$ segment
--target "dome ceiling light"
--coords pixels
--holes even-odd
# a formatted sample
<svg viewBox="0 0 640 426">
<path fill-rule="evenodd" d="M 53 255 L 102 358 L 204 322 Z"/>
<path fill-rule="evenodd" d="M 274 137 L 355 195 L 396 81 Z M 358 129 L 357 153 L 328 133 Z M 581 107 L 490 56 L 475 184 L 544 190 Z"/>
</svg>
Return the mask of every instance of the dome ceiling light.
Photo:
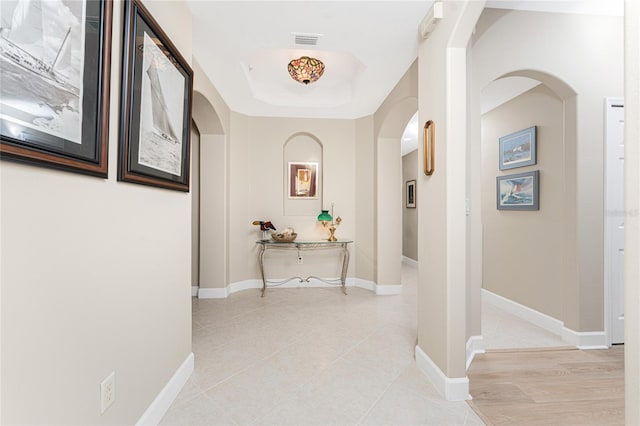
<svg viewBox="0 0 640 426">
<path fill-rule="evenodd" d="M 306 85 L 319 79 L 323 75 L 325 67 L 324 63 L 318 59 L 305 56 L 303 56 L 298 59 L 295 59 L 289 62 L 288 67 L 288 71 L 291 77 L 295 80 Z"/>
</svg>

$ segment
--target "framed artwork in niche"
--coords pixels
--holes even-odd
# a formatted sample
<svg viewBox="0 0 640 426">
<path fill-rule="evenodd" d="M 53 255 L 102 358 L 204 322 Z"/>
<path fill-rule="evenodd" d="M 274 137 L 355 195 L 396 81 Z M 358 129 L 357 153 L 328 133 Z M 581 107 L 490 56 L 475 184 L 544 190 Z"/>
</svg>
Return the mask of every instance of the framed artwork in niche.
<svg viewBox="0 0 640 426">
<path fill-rule="evenodd" d="M 44 1 L 2 0 L 1 10 L 2 18 L 0 37 L 0 158 L 107 178 L 109 98 L 112 15 L 113 4 L 111 0 Z"/>
<path fill-rule="evenodd" d="M 499 138 L 499 166 L 500 170 L 506 170 L 536 164 L 536 125 L 528 128 Z"/>
<path fill-rule="evenodd" d="M 192 85 L 193 73 L 187 62 L 139 0 L 133 0 L 125 2 L 125 14 L 124 55 L 122 77 L 121 112 L 119 146 L 118 180 L 182 191 L 189 192 L 189 167 Z"/>
<path fill-rule="evenodd" d="M 288 162 L 288 181 L 289 185 L 288 198 L 293 199 L 318 199 L 318 162 Z"/>
<path fill-rule="evenodd" d="M 497 205 L 497 210 L 539 210 L 539 170 L 535 171 L 496 177 Z"/>
<path fill-rule="evenodd" d="M 411 180 L 406 182 L 406 192 L 405 196 L 406 202 L 406 208 L 416 208 L 416 180 Z"/>
</svg>

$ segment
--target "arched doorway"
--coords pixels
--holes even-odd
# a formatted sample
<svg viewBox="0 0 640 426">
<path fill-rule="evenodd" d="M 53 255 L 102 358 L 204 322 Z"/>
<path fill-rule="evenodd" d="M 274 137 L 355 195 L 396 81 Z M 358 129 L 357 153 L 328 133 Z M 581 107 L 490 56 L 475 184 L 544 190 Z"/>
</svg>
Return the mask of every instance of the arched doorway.
<svg viewBox="0 0 640 426">
<path fill-rule="evenodd" d="M 191 179 L 193 183 L 192 206 L 192 274 L 192 294 L 196 293 L 200 297 L 210 297 L 226 287 L 227 279 L 227 237 L 225 232 L 220 232 L 227 220 L 227 154 L 225 134 L 219 116 L 209 101 L 202 93 L 195 91 L 193 97 L 193 119 L 198 131 L 198 140 L 193 145 L 192 161 L 197 161 L 198 165 L 194 165 Z"/>
<path fill-rule="evenodd" d="M 537 71 L 520 70 L 505 74 L 487 86 L 483 92 L 486 96 L 497 84 L 511 82 L 518 78 L 526 78 L 527 89 L 510 100 L 484 113 L 481 119 L 481 209 L 483 234 L 482 247 L 482 297 L 486 311 L 482 316 L 482 333 L 486 348 L 545 346 L 561 346 L 571 343 L 562 341 L 563 322 L 569 321 L 565 313 L 575 310 L 575 267 L 571 267 L 577 247 L 575 235 L 576 213 L 576 93 L 570 86 L 555 76 Z M 498 210 L 496 206 L 497 198 L 496 179 L 507 179 L 520 173 L 539 173 L 539 210 L 533 211 Z M 523 129 L 536 128 L 536 137 L 531 151 L 538 154 L 534 164 L 500 170 L 497 159 L 499 155 L 499 139 Z M 542 329 L 530 328 L 531 335 L 525 336 L 518 332 L 518 319 L 499 313 L 505 310 L 538 325 Z M 518 304 L 529 308 L 528 315 L 518 310 Z M 544 268 L 532 268 L 531 265 L 544 265 Z M 492 306 L 499 306 L 501 310 L 495 311 Z"/>
</svg>

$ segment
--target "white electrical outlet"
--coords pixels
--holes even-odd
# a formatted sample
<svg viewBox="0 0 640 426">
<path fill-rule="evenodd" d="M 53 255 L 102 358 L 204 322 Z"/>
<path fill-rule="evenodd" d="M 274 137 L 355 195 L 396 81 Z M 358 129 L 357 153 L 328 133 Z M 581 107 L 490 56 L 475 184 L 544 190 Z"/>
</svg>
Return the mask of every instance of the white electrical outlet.
<svg viewBox="0 0 640 426">
<path fill-rule="evenodd" d="M 301 256 L 299 256 L 297 260 L 298 260 L 298 264 L 301 265 L 303 264 L 303 257 Z"/>
<path fill-rule="evenodd" d="M 110 405 L 114 402 L 115 398 L 115 372 L 113 372 L 103 380 L 100 385 L 101 407 L 101 414 L 105 412 Z"/>
</svg>

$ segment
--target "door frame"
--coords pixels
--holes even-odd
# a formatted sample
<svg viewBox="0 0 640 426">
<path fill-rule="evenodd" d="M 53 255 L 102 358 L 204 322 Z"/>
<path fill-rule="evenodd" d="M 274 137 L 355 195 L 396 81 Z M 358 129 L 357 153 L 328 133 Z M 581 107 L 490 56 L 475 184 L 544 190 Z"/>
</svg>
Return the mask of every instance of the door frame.
<svg viewBox="0 0 640 426">
<path fill-rule="evenodd" d="M 604 101 L 604 127 L 603 131 L 605 160 L 604 175 L 604 195 L 603 199 L 605 211 L 604 218 L 604 306 L 604 328 L 606 343 L 609 347 L 612 345 L 612 333 L 613 313 L 611 305 L 613 297 L 612 286 L 609 278 L 610 266 L 611 262 L 610 258 L 611 254 L 609 249 L 610 243 L 610 236 L 607 223 L 608 217 L 607 212 L 616 206 L 609 206 L 609 200 L 607 196 L 609 189 L 609 177 L 607 165 L 608 151 L 608 145 L 609 141 L 607 137 L 608 121 L 608 111 L 614 104 L 618 105 L 620 104 L 624 105 L 624 98 L 618 97 L 607 97 Z"/>
</svg>

